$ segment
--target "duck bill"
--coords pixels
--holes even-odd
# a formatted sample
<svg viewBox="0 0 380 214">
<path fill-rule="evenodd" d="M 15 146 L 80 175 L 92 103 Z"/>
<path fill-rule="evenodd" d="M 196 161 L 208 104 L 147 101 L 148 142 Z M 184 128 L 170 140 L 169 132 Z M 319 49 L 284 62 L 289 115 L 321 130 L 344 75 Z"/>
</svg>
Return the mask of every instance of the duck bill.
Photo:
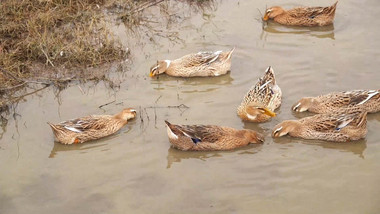
<svg viewBox="0 0 380 214">
<path fill-rule="evenodd" d="M 267 21 L 269 18 L 268 14 L 266 13 L 263 18 L 264 21 Z"/>
<path fill-rule="evenodd" d="M 275 117 L 276 115 L 276 113 L 272 111 L 267 108 L 263 108 L 264 112 L 264 114 L 270 116 L 271 117 Z"/>
<path fill-rule="evenodd" d="M 149 76 L 151 77 L 155 77 L 154 76 L 153 72 L 150 72 Z"/>
</svg>

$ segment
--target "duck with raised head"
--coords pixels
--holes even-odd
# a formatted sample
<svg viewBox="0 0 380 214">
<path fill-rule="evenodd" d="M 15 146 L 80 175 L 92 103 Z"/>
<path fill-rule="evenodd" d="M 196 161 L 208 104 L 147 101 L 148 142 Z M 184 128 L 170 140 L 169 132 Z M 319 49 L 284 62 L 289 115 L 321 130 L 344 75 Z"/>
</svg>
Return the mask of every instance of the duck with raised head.
<svg viewBox="0 0 380 214">
<path fill-rule="evenodd" d="M 316 113 L 332 113 L 340 111 L 340 109 L 345 108 L 357 108 L 367 112 L 372 113 L 380 111 L 380 90 L 353 90 L 351 91 L 335 92 L 315 97 L 305 97 L 301 99 L 295 104 L 292 106 L 292 110 L 297 112 L 301 112 L 308 111 Z"/>
<path fill-rule="evenodd" d="M 294 26 L 324 26 L 332 24 L 334 20 L 336 8 L 338 1 L 331 6 L 327 7 L 299 7 L 288 10 L 284 10 L 282 7 L 276 6 L 270 8 L 266 10 L 263 19 L 265 22 L 271 19 L 280 24 Z"/>
<path fill-rule="evenodd" d="M 136 114 L 136 110 L 131 108 L 127 108 L 117 114 L 113 115 L 95 115 L 87 116 L 62 122 L 58 124 L 53 124 L 49 122 L 48 123 L 51 127 L 57 141 L 63 144 L 75 144 L 82 143 L 87 141 L 94 140 L 111 135 L 120 130 L 123 126 L 127 124 L 128 120 L 135 118 Z"/>
<path fill-rule="evenodd" d="M 274 73 L 273 69 L 270 65 L 266 70 L 266 71 L 263 77 L 259 79 L 257 83 L 248 91 L 240 105 L 237 110 L 238 116 L 244 120 L 254 122 L 263 122 L 268 121 L 271 117 L 275 117 L 277 114 L 273 111 L 278 108 L 281 104 L 282 91 L 276 82 Z"/>
<path fill-rule="evenodd" d="M 282 122 L 274 127 L 272 134 L 273 137 L 281 137 L 285 135 L 307 139 L 313 139 L 329 141 L 342 142 L 346 142 L 360 139 L 365 137 L 367 133 L 367 112 L 358 110 L 359 111 L 353 111 L 350 109 L 346 113 L 336 114 L 319 114 L 312 116 L 303 118 L 299 120 L 287 120 Z"/>
<path fill-rule="evenodd" d="M 256 131 L 244 129 L 242 130 L 238 130 L 233 128 L 213 125 L 175 125 L 165 121 L 167 127 L 167 131 L 170 143 L 172 144 L 172 146 L 180 150 L 189 151 L 201 151 L 224 150 L 229 150 L 248 145 L 248 144 L 253 143 L 259 143 L 264 142 L 264 138 L 261 134 L 256 132 Z"/>
<path fill-rule="evenodd" d="M 193 54 L 189 54 L 177 59 L 173 60 L 167 60 L 157 61 L 157 64 L 153 65 L 150 70 L 150 78 L 164 73 L 171 76 L 182 77 L 196 77 L 219 76 L 225 74 L 230 70 L 231 66 L 231 56 L 235 48 L 229 51 L 200 52 Z"/>
</svg>

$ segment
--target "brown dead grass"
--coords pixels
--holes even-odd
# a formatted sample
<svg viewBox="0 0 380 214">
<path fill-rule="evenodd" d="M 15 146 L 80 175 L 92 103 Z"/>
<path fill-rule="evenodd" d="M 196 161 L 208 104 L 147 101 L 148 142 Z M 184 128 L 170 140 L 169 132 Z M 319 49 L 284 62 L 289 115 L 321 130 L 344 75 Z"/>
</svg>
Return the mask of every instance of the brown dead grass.
<svg viewBox="0 0 380 214">
<path fill-rule="evenodd" d="M 0 66 L 7 70 L 23 77 L 28 71 L 28 67 L 35 62 L 41 62 L 53 67 L 64 65 L 69 66 L 97 65 L 119 59 L 125 57 L 125 53 L 112 38 L 111 34 L 107 30 L 104 25 L 103 16 L 101 9 L 106 0 L 73 0 L 69 1 L 63 0 L 31 0 L 27 1 L 5 0 L 0 5 Z"/>
</svg>

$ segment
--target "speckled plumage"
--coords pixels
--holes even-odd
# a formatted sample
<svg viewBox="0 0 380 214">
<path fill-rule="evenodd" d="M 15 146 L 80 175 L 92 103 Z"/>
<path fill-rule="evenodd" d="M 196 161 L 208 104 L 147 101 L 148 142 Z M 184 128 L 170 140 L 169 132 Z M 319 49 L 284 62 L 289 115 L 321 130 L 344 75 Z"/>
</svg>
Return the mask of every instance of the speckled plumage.
<svg viewBox="0 0 380 214">
<path fill-rule="evenodd" d="M 227 127 L 218 126 L 212 125 L 175 125 L 171 124 L 167 121 L 165 121 L 167 127 L 167 131 L 170 143 L 176 148 L 182 150 L 204 151 L 219 150 L 229 150 L 240 147 L 245 146 L 251 143 L 257 143 L 265 141 L 262 135 L 252 130 L 239 130 Z"/>
<path fill-rule="evenodd" d="M 335 92 L 315 97 L 305 97 L 301 99 L 293 105 L 292 110 L 299 112 L 308 111 L 316 113 L 332 113 L 340 111 L 340 109 L 345 108 L 357 108 L 367 112 L 372 113 L 380 111 L 380 90 L 352 90 L 354 91 Z"/>
<path fill-rule="evenodd" d="M 62 122 L 58 124 L 53 124 L 48 122 L 54 134 L 57 141 L 63 144 L 75 144 L 97 139 L 110 135 L 116 132 L 126 125 L 128 120 L 134 118 L 136 115 L 136 110 L 129 108 L 115 115 L 95 115 L 87 116 Z"/>
<path fill-rule="evenodd" d="M 231 66 L 231 56 L 234 50 L 233 48 L 231 51 L 223 52 L 224 51 L 206 52 L 199 52 L 195 54 L 189 54 L 182 57 L 178 59 L 172 60 L 168 60 L 158 61 L 156 65 L 152 66 L 150 70 L 150 76 L 155 76 L 160 74 L 165 73 L 171 76 L 184 77 L 192 77 L 199 76 L 203 77 L 208 76 L 219 76 L 225 74 L 230 70 Z"/>
<path fill-rule="evenodd" d="M 272 18 L 276 22 L 284 25 L 299 26 L 324 26 L 332 24 L 334 19 L 335 15 L 336 8 L 338 1 L 331 6 L 327 7 L 299 7 L 288 10 L 284 10 L 284 9 L 278 6 L 272 7 L 266 10 L 263 20 L 266 21 Z"/>
<path fill-rule="evenodd" d="M 276 115 L 272 112 L 276 109 L 281 105 L 282 92 L 280 88 L 276 83 L 274 72 L 272 67 L 268 67 L 263 77 L 259 79 L 257 83 L 250 89 L 244 97 L 240 105 L 237 110 L 237 114 L 244 120 L 255 122 L 263 122 L 269 120 L 272 116 Z M 268 110 L 274 115 L 268 114 Z"/>
<path fill-rule="evenodd" d="M 335 114 L 318 114 L 310 117 L 306 117 L 299 120 L 286 120 L 275 126 L 272 133 L 272 137 L 280 137 L 288 134 L 293 137 L 298 137 L 306 139 L 316 139 L 329 141 L 342 142 L 357 140 L 365 137 L 367 133 L 367 112 L 356 109 L 347 109 L 345 113 Z"/>
</svg>

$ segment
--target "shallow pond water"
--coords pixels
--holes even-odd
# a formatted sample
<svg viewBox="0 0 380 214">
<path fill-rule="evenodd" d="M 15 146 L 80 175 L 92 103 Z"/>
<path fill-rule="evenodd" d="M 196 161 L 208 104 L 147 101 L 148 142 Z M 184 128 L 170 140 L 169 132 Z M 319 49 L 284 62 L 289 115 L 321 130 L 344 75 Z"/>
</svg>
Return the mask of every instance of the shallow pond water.
<svg viewBox="0 0 380 214">
<path fill-rule="evenodd" d="M 380 2 L 375 0 L 361 1 L 339 1 L 334 26 L 315 28 L 286 27 L 270 22 L 264 29 L 257 19 L 266 6 L 281 4 L 288 8 L 304 3 L 317 6 L 331 5 L 333 1 L 313 1 L 308 2 L 286 1 L 215 1 L 211 9 L 198 12 L 184 3 L 171 1 L 164 3 L 174 8 L 165 14 L 157 7 L 149 8 L 145 13 L 167 18 L 149 23 L 155 32 L 143 28 L 131 34 L 124 26 L 115 24 L 111 26 L 115 33 L 132 52 L 132 67 L 124 72 L 115 67 L 111 70 L 110 78 L 119 80 L 119 87 L 109 88 L 106 83 L 73 85 L 57 95 L 57 90 L 49 88 L 28 97 L 16 106 L 14 116 L 10 118 L 0 131 L 0 213 L 220 213 L 378 213 L 380 209 L 380 113 L 368 115 L 368 134 L 365 140 L 342 144 L 297 139 L 288 137 L 273 139 L 270 135 L 271 129 L 282 120 L 300 118 L 311 114 L 295 114 L 289 109 L 300 97 L 314 96 L 334 91 L 357 89 L 378 89 L 380 80 L 379 68 L 380 46 L 380 21 L 377 17 L 380 6 Z M 163 120 L 178 124 L 215 124 L 233 127 L 253 129 L 266 134 L 265 143 L 222 152 L 185 152 L 170 148 Z M 135 107 L 138 111 L 138 116 L 115 135 L 96 141 L 79 145 L 62 145 L 54 142 L 53 135 L 46 122 L 55 122 L 91 114 L 113 114 L 125 107 Z M 232 60 L 231 73 L 215 78 L 176 78 L 163 75 L 156 79 L 149 78 L 149 68 L 159 59 L 174 59 L 183 55 L 201 50 L 225 50 L 236 47 Z M 236 109 L 247 90 L 255 83 L 269 65 L 273 66 L 279 84 L 283 92 L 283 102 L 277 117 L 266 123 L 256 124 L 242 122 L 236 114 Z"/>
</svg>

